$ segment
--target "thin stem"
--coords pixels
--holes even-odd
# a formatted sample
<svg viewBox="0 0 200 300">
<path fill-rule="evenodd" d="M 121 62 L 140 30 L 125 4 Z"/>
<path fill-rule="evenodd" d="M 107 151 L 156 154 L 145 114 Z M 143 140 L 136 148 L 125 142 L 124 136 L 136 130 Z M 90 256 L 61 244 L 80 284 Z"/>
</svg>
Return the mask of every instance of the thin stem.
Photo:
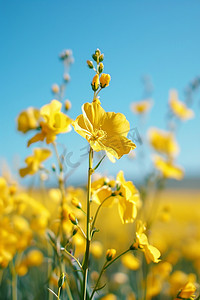
<svg viewBox="0 0 200 300">
<path fill-rule="evenodd" d="M 90 146 L 89 156 L 89 160 L 88 179 L 87 200 L 87 215 L 86 234 L 86 249 L 84 258 L 83 269 L 84 273 L 83 274 L 83 282 L 82 299 L 85 300 L 86 300 L 87 281 L 88 270 L 89 258 L 89 254 L 91 238 L 90 229 L 90 207 L 91 189 L 91 177 L 92 173 L 93 155 L 93 150 Z"/>
<path fill-rule="evenodd" d="M 12 300 L 17 300 L 17 275 L 15 269 L 14 263 L 12 261 L 12 270 L 11 268 L 12 276 Z"/>
<path fill-rule="evenodd" d="M 93 297 L 97 289 L 101 278 L 103 273 L 106 268 L 105 269 L 107 262 L 108 261 L 106 261 L 103 266 L 100 273 L 94 288 L 90 297 L 90 300 L 92 300 Z"/>
<path fill-rule="evenodd" d="M 86 235 L 85 234 L 85 233 L 81 227 L 77 224 L 78 225 L 76 225 L 81 232 L 84 238 L 87 239 Z"/>
<path fill-rule="evenodd" d="M 116 257 L 109 263 L 106 265 L 104 269 L 106 269 L 117 260 L 123 255 L 130 251 L 130 248 L 126 250 Z"/>
<path fill-rule="evenodd" d="M 57 296 L 58 300 L 60 300 L 60 295 L 61 287 L 59 287 L 58 290 L 58 295 Z"/>
<path fill-rule="evenodd" d="M 61 250 L 62 250 L 72 258 L 76 261 L 82 271 L 82 266 L 76 257 L 69 252 L 64 248 L 61 248 Z"/>
<path fill-rule="evenodd" d="M 91 233 L 94 228 L 97 217 L 100 210 L 100 209 L 105 202 L 108 198 L 112 197 L 112 195 L 111 195 L 107 197 L 101 202 L 101 203 L 97 209 L 92 223 L 91 231 Z"/>
</svg>

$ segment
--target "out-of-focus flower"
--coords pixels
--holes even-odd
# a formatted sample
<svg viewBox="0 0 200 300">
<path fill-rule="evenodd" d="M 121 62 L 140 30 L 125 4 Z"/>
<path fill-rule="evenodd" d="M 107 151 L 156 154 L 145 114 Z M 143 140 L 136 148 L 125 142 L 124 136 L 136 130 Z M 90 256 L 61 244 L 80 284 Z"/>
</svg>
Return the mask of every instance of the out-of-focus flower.
<svg viewBox="0 0 200 300">
<path fill-rule="evenodd" d="M 27 131 L 35 129 L 40 126 L 39 121 L 40 116 L 40 112 L 37 108 L 31 107 L 30 107 L 26 110 L 21 112 L 17 118 L 18 131 L 20 131 L 24 133 L 28 132 Z"/>
<path fill-rule="evenodd" d="M 41 130 L 42 131 L 38 133 L 32 138 L 28 141 L 28 146 L 38 141 L 43 141 L 45 138 L 47 144 L 52 143 L 56 138 L 58 134 L 67 132 L 71 130 L 71 126 L 70 125 L 72 121 L 68 116 L 61 112 L 61 109 L 62 105 L 59 101 L 55 100 L 52 100 L 50 104 L 44 105 L 40 110 L 40 114 L 44 120 L 40 122 Z"/>
<path fill-rule="evenodd" d="M 27 255 L 26 256 L 25 260 L 24 260 L 26 265 L 29 267 L 36 266 L 38 266 L 42 264 L 43 260 L 44 259 L 43 254 L 40 250 L 35 249 L 30 251 L 29 251 Z"/>
<path fill-rule="evenodd" d="M 171 275 L 169 280 L 170 284 L 170 294 L 174 296 L 177 295 L 177 291 L 178 291 L 189 282 L 194 283 L 196 281 L 196 277 L 192 275 L 195 275 L 193 274 L 187 274 L 179 270 L 175 270 L 177 271 L 174 271 L 172 275 Z"/>
<path fill-rule="evenodd" d="M 138 102 L 133 102 L 131 105 L 131 110 L 136 114 L 144 114 L 148 112 L 152 107 L 153 105 L 153 101 L 150 99 L 146 99 Z"/>
<path fill-rule="evenodd" d="M 70 100 L 65 100 L 64 106 L 65 104 L 65 109 L 66 111 L 70 110 L 72 105 L 71 104 Z"/>
<path fill-rule="evenodd" d="M 191 297 L 194 297 L 194 292 L 196 291 L 196 287 L 195 286 L 192 282 L 187 282 L 189 283 L 186 283 L 184 287 L 183 287 L 178 295 L 178 297 L 180 297 L 184 299 L 187 299 Z"/>
<path fill-rule="evenodd" d="M 144 232 L 146 229 L 144 224 L 140 221 L 138 221 L 137 224 L 136 235 L 136 239 L 135 243 L 130 247 L 133 249 L 138 249 L 144 252 L 145 257 L 148 264 L 152 261 L 152 262 L 157 263 L 160 261 L 160 252 L 157 248 L 153 246 L 148 243 L 148 239 Z"/>
<path fill-rule="evenodd" d="M 128 253 L 124 255 L 123 255 L 121 259 L 123 265 L 127 268 L 131 270 L 135 270 L 139 269 L 140 265 L 140 263 L 139 259 L 135 257 L 132 253 Z"/>
<path fill-rule="evenodd" d="M 183 179 L 184 175 L 184 172 L 182 168 L 174 165 L 172 161 L 171 160 L 167 160 L 157 155 L 153 157 L 155 167 L 160 171 L 163 177 L 167 178 L 171 178 L 179 180 Z"/>
<path fill-rule="evenodd" d="M 67 73 L 66 72 L 63 76 L 65 82 L 68 82 L 70 79 L 70 75 Z"/>
<path fill-rule="evenodd" d="M 102 73 L 100 79 L 100 84 L 101 88 L 105 88 L 105 87 L 109 86 L 110 80 L 111 80 L 111 76 L 108 74 Z"/>
<path fill-rule="evenodd" d="M 51 155 L 51 151 L 47 149 L 36 148 L 34 149 L 34 153 L 33 155 L 28 157 L 25 160 L 26 165 L 27 163 L 27 167 L 23 168 L 22 167 L 19 171 L 20 176 L 23 177 L 27 175 L 32 175 L 34 174 L 42 167 L 41 163 L 45 160 Z"/>
<path fill-rule="evenodd" d="M 177 155 L 179 151 L 179 148 L 175 140 L 173 133 L 161 130 L 157 128 L 151 128 L 148 133 L 149 137 L 149 141 L 151 145 L 156 151 L 164 154 L 168 156 L 173 157 Z"/>
<path fill-rule="evenodd" d="M 183 121 L 185 121 L 194 117 L 194 113 L 193 110 L 189 109 L 186 105 L 185 103 L 181 102 L 178 98 L 178 94 L 176 90 L 171 90 L 169 96 L 169 105 L 172 111 L 177 117 Z"/>
<path fill-rule="evenodd" d="M 59 88 L 58 84 L 53 84 L 51 88 L 53 93 L 55 94 L 59 93 L 60 88 Z"/>
<path fill-rule="evenodd" d="M 131 150 L 135 148 L 136 146 L 132 141 L 127 138 L 127 135 L 130 129 L 129 123 L 124 115 L 120 113 L 109 112 L 105 112 L 101 105 L 95 102 L 90 103 L 85 103 L 82 107 L 83 114 L 78 116 L 72 125 L 74 126 L 75 131 L 87 140 L 90 144 L 94 151 L 99 151 L 104 150 L 118 159 L 122 157 L 124 154 L 128 154 Z"/>
<path fill-rule="evenodd" d="M 103 252 L 103 247 L 102 243 L 98 241 L 95 241 L 91 243 L 91 253 L 94 257 L 98 259 L 99 258 L 102 256 Z"/>
</svg>

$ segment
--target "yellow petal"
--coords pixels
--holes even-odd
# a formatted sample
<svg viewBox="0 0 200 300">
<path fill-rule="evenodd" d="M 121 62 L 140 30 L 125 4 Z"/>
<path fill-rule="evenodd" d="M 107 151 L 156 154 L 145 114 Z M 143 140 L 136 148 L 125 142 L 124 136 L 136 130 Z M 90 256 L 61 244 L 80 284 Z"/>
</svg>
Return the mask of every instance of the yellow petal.
<svg viewBox="0 0 200 300">
<path fill-rule="evenodd" d="M 126 223 L 130 223 L 134 222 L 135 219 L 137 215 L 137 211 L 136 204 L 134 202 L 128 201 L 123 197 L 120 197 L 119 199 L 118 208 L 120 217 L 123 224 Z"/>
</svg>

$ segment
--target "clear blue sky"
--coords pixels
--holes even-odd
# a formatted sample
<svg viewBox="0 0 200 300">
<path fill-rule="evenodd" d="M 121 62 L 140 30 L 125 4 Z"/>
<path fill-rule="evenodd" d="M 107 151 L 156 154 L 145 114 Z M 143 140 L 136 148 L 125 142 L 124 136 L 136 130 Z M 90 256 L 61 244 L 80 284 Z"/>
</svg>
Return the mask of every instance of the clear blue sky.
<svg viewBox="0 0 200 300">
<path fill-rule="evenodd" d="M 194 77 L 200 75 L 200 62 L 199 58 L 200 48 L 199 32 L 200 28 L 200 2 L 196 0 L 170 0 L 166 1 L 150 0 L 137 0 L 127 1 L 111 0 L 97 2 L 93 1 L 54 1 L 50 0 L 8 1 L 0 0 L 0 33 L 1 37 L 0 58 L 0 75 L 1 97 L 0 122 L 0 157 L 6 159 L 9 165 L 23 165 L 23 159 L 33 151 L 25 147 L 28 137 L 17 132 L 15 123 L 16 117 L 20 111 L 30 106 L 40 107 L 53 99 L 50 88 L 54 82 L 61 83 L 63 70 L 57 55 L 64 49 L 69 48 L 73 50 L 75 61 L 71 69 L 71 81 L 68 87 L 66 97 L 70 99 L 73 105 L 70 115 L 74 119 L 81 111 L 81 105 L 87 101 L 91 101 L 92 93 L 90 85 L 93 73 L 86 66 L 86 61 L 98 46 L 105 55 L 105 72 L 110 73 L 112 78 L 110 86 L 101 93 L 101 101 L 105 110 L 124 113 L 132 126 L 141 129 L 137 118 L 130 112 L 130 103 L 135 100 L 141 100 L 143 89 L 140 78 L 145 74 L 150 74 L 155 88 L 153 96 L 155 105 L 148 121 L 148 125 L 166 127 L 164 117 L 166 113 L 169 89 L 176 88 L 180 94 L 180 99 L 184 100 L 184 88 Z M 181 148 L 181 152 L 178 162 L 186 168 L 187 174 L 200 174 L 200 161 L 199 157 L 200 145 L 200 119 L 200 107 L 196 100 L 194 107 L 196 114 L 195 119 L 183 124 L 180 130 L 178 138 Z M 84 140 L 73 132 L 61 138 L 72 150 L 76 148 L 75 160 L 80 153 L 80 148 L 85 146 Z M 115 172 L 128 163 L 125 157 L 112 167 L 108 161 L 107 166 Z M 132 172 L 132 167 L 127 172 Z"/>
</svg>

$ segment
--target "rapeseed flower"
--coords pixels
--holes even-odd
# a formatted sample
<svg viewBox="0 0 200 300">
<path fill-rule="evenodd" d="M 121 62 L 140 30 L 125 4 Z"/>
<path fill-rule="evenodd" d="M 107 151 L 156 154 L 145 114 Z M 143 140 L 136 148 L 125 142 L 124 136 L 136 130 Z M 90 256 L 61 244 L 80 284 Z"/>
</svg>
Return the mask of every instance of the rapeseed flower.
<svg viewBox="0 0 200 300">
<path fill-rule="evenodd" d="M 134 221 L 137 215 L 137 210 L 140 205 L 141 205 L 139 192 L 138 191 L 131 181 L 125 181 L 123 173 L 123 171 L 120 171 L 117 175 L 116 180 L 118 184 L 117 199 L 118 197 L 118 208 L 120 217 L 123 224 L 126 223 L 130 223 Z"/>
<path fill-rule="evenodd" d="M 144 252 L 145 257 L 148 264 L 152 261 L 152 262 L 157 263 L 161 260 L 159 258 L 161 254 L 159 250 L 155 247 L 149 244 L 148 239 L 145 233 L 144 232 L 146 229 L 144 224 L 140 221 L 138 221 L 137 226 L 136 235 L 136 239 L 135 243 L 131 246 L 131 249 L 138 249 Z"/>
<path fill-rule="evenodd" d="M 180 297 L 184 299 L 193 298 L 195 296 L 194 293 L 196 291 L 196 287 L 195 286 L 192 282 L 188 282 L 181 290 L 179 294 L 177 295 Z"/>
<path fill-rule="evenodd" d="M 153 157 L 155 168 L 158 169 L 160 171 L 164 178 L 171 178 L 175 179 L 180 180 L 184 177 L 184 172 L 182 168 L 175 165 L 173 163 L 171 160 L 167 160 L 159 156 L 154 156 L 154 159 Z"/>
<path fill-rule="evenodd" d="M 51 151 L 47 149 L 34 148 L 34 153 L 33 155 L 26 158 L 25 161 L 25 163 L 28 165 L 24 168 L 21 168 L 19 171 L 20 176 L 23 177 L 27 175 L 32 175 L 34 174 L 42 167 L 41 163 L 45 160 L 51 155 Z"/>
<path fill-rule="evenodd" d="M 41 128 L 41 132 L 38 133 L 32 138 L 28 141 L 28 146 L 38 141 L 43 141 L 45 138 L 47 144 L 54 142 L 58 134 L 67 132 L 71 130 L 71 126 L 70 125 L 72 121 L 68 116 L 61 112 L 61 109 L 62 105 L 59 101 L 55 100 L 52 100 L 50 104 L 44 105 L 40 110 L 40 114 L 43 119 L 40 123 Z"/>
<path fill-rule="evenodd" d="M 17 118 L 17 122 L 18 128 L 17 126 L 18 131 L 20 131 L 24 133 L 28 132 L 27 131 L 35 129 L 40 126 L 39 121 L 40 117 L 40 113 L 39 109 L 33 107 L 30 107 L 26 110 L 21 112 Z"/>
<path fill-rule="evenodd" d="M 129 123 L 124 115 L 120 113 L 109 112 L 105 112 L 101 105 L 96 102 L 90 103 L 85 103 L 82 107 L 83 114 L 79 115 L 73 123 L 74 130 L 87 140 L 94 151 L 99 151 L 104 150 L 119 160 L 124 154 L 128 154 L 131 150 L 135 148 L 136 146 L 132 141 L 127 138 L 127 135 L 130 129 Z"/>
<path fill-rule="evenodd" d="M 136 114 L 144 114 L 148 112 L 151 108 L 153 104 L 153 101 L 150 99 L 146 99 L 141 101 L 135 102 L 134 101 L 131 105 L 131 110 Z"/>
<path fill-rule="evenodd" d="M 158 129 L 159 128 L 151 128 L 149 131 L 149 141 L 152 147 L 158 152 L 166 155 L 170 157 L 173 157 L 177 155 L 179 151 L 179 148 L 177 144 L 174 136 L 173 133 Z"/>
<path fill-rule="evenodd" d="M 176 90 L 171 90 L 170 92 L 169 101 L 169 105 L 172 111 L 175 115 L 176 116 L 183 121 L 185 121 L 194 117 L 194 113 L 193 110 L 189 109 L 186 105 L 185 103 L 181 102 L 178 98 L 178 94 Z"/>
</svg>

